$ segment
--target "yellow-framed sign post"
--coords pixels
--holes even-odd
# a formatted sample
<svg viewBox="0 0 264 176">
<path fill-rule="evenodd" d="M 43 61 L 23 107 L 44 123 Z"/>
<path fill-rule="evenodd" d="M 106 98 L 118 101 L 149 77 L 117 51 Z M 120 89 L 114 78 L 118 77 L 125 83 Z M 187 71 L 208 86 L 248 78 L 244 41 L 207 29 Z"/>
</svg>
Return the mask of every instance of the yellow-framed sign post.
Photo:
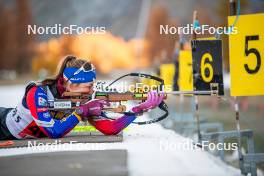
<svg viewBox="0 0 264 176">
<path fill-rule="evenodd" d="M 250 14 L 248 15 L 240 15 L 238 20 L 235 26 L 237 33 L 232 32 L 229 36 L 229 43 L 230 65 L 231 87 L 230 86 L 231 96 L 249 96 L 264 95 L 264 14 Z M 229 16 L 228 21 L 229 25 L 233 24 L 235 20 L 236 16 Z"/>
</svg>

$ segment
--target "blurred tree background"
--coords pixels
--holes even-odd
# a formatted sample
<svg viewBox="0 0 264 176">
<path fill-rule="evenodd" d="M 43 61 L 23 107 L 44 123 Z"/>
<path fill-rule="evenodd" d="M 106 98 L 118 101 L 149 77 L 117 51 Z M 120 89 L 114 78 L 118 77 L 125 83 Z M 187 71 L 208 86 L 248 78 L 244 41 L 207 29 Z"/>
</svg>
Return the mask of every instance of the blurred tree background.
<svg viewBox="0 0 264 176">
<path fill-rule="evenodd" d="M 10 78 L 2 71 L 9 71 L 16 75 L 31 74 L 38 75 L 40 74 L 49 75 L 55 72 L 59 60 L 68 54 L 73 54 L 79 57 L 86 58 L 92 61 L 100 73 L 105 74 L 109 73 L 114 69 L 122 69 L 131 70 L 149 67 L 163 63 L 172 62 L 176 44 L 179 36 L 170 34 L 166 35 L 160 35 L 160 25 L 167 25 L 176 27 L 185 25 L 192 22 L 192 14 L 194 10 L 198 11 L 199 20 L 201 24 L 208 24 L 212 26 L 227 26 L 228 5 L 228 1 L 194 0 L 183 1 L 179 0 L 172 1 L 168 0 L 151 0 L 149 13 L 144 21 L 146 28 L 140 38 L 136 38 L 136 29 L 139 27 L 140 9 L 145 0 L 128 0 L 124 1 L 120 0 L 99 1 L 93 0 L 88 1 L 82 0 L 78 1 L 64 0 L 48 0 L 44 1 L 28 0 L 0 0 L 0 79 Z M 62 26 L 68 26 L 72 23 L 82 27 L 89 26 L 105 26 L 107 31 L 105 35 L 27 35 L 27 27 L 29 24 L 35 24 L 39 26 L 51 26 L 55 24 L 62 24 Z M 241 13 L 255 13 L 263 11 L 263 7 L 258 6 L 255 2 L 260 0 L 249 1 L 241 0 Z M 224 67 L 228 70 L 228 53 L 227 36 L 224 36 Z M 136 52 L 138 46 L 142 46 L 140 56 Z M 185 36 L 188 42 L 192 36 Z M 197 37 L 207 37 L 207 35 Z"/>
<path fill-rule="evenodd" d="M 3 2 L 0 2 L 0 39 L 1 37 L 0 48 L 1 49 L 0 56 L 1 61 L 0 64 L 0 69 L 15 70 L 19 73 L 28 73 L 30 70 L 30 66 L 32 58 L 34 54 L 34 35 L 28 35 L 26 31 L 27 31 L 27 24 L 33 24 L 31 10 L 27 0 L 17 0 L 13 8 L 6 8 L 3 6 Z"/>
</svg>

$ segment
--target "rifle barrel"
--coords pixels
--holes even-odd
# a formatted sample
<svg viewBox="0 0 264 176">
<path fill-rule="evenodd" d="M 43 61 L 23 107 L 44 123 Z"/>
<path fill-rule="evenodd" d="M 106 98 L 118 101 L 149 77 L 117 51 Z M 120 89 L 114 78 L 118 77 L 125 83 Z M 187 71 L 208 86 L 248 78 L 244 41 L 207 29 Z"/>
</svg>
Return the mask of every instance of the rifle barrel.
<svg viewBox="0 0 264 176">
<path fill-rule="evenodd" d="M 179 95 L 183 94 L 187 94 L 200 95 L 214 95 L 216 94 L 217 96 L 218 92 L 219 91 L 210 90 L 208 91 L 173 91 L 165 92 L 165 94 Z"/>
</svg>

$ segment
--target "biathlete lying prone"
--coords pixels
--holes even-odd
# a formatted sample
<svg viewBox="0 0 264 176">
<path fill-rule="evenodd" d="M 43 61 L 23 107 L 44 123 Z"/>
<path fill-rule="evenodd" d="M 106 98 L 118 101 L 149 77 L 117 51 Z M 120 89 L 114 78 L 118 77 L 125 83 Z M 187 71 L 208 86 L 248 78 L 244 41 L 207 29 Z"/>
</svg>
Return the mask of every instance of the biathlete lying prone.
<svg viewBox="0 0 264 176">
<path fill-rule="evenodd" d="M 112 135 L 117 134 L 130 124 L 137 118 L 133 115 L 125 115 L 115 120 L 104 119 L 100 117 L 104 105 L 108 105 L 108 102 L 101 100 L 93 99 L 77 108 L 76 110 L 68 112 L 63 111 L 59 112 L 53 112 L 48 110 L 48 100 L 63 99 L 62 95 L 65 91 L 72 92 L 78 92 L 82 93 L 93 94 L 93 85 L 96 78 L 96 74 L 94 66 L 91 63 L 73 56 L 68 56 L 62 61 L 58 74 L 53 78 L 48 78 L 38 83 L 32 83 L 27 86 L 25 93 L 22 99 L 18 104 L 16 108 L 0 108 L 0 140 L 12 139 L 33 138 L 49 137 L 50 138 L 58 138 L 62 137 L 68 133 L 81 121 L 88 121 L 99 131 L 107 135 Z M 130 111 L 136 113 L 157 107 L 163 99 L 163 95 L 159 95 L 154 91 L 149 92 L 146 101 L 132 108 Z M 57 119 L 58 116 L 63 117 L 62 120 Z"/>
</svg>

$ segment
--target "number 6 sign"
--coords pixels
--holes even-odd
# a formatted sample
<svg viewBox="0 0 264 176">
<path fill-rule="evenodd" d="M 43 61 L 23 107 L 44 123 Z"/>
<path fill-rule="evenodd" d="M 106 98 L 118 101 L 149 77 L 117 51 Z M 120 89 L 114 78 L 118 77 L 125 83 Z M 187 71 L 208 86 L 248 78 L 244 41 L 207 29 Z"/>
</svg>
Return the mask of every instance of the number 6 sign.
<svg viewBox="0 0 264 176">
<path fill-rule="evenodd" d="M 199 91 L 208 90 L 212 90 L 215 85 L 217 86 L 218 91 L 218 95 L 224 95 L 223 79 L 222 68 L 222 41 L 220 40 L 193 40 L 192 43 L 192 49 L 193 71 L 193 83 L 195 90 L 201 90 Z"/>
<path fill-rule="evenodd" d="M 237 29 L 238 33 L 229 35 L 229 42 L 230 64 L 231 86 L 230 90 L 232 96 L 245 96 L 264 95 L 264 59 L 263 61 L 264 53 L 264 18 L 264 14 L 252 14 L 250 15 L 240 15 L 239 19 L 236 24 Z M 234 16 L 228 18 L 229 25 L 233 23 L 236 17 Z"/>
</svg>

